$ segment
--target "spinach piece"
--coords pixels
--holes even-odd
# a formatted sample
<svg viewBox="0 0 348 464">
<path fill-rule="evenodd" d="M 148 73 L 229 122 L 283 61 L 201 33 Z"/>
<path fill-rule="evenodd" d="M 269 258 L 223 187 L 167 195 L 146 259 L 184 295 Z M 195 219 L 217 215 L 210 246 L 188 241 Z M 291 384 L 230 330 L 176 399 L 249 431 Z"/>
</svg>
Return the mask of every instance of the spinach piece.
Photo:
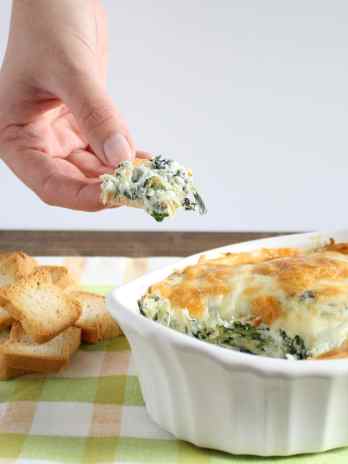
<svg viewBox="0 0 348 464">
<path fill-rule="evenodd" d="M 161 213 L 154 211 L 151 214 L 151 216 L 158 222 L 162 222 L 167 216 L 168 218 L 168 214 L 166 213 Z"/>
<path fill-rule="evenodd" d="M 186 210 L 194 210 L 196 207 L 196 203 L 192 201 L 189 197 L 185 197 L 183 201 L 182 205 L 185 209 Z"/>
<path fill-rule="evenodd" d="M 194 197 L 198 206 L 199 212 L 202 216 L 203 215 L 207 213 L 207 208 L 203 200 L 199 194 L 197 193 L 199 192 L 194 192 Z"/>
<path fill-rule="evenodd" d="M 310 354 L 306 347 L 303 338 L 298 335 L 293 336 L 295 337 L 290 337 L 284 330 L 280 329 L 280 334 L 282 338 L 284 347 L 285 353 L 292 355 L 296 357 L 296 359 L 304 359 L 309 358 Z"/>
<path fill-rule="evenodd" d="M 160 155 L 157 155 L 152 161 L 153 170 L 154 169 L 159 169 L 157 170 L 166 169 L 172 162 L 172 160 L 165 158 Z"/>
<path fill-rule="evenodd" d="M 245 350 L 257 354 L 261 354 L 266 352 L 267 348 L 269 348 L 275 343 L 269 332 L 269 328 L 265 326 L 256 327 L 248 323 L 243 323 L 239 321 L 234 321 L 229 327 L 225 327 L 222 335 L 221 342 L 223 344 L 232 346 L 241 350 Z"/>
<path fill-rule="evenodd" d="M 133 197 L 132 192 L 126 190 L 126 191 L 123 192 L 123 194 L 127 199 L 132 200 L 133 200 Z"/>
<path fill-rule="evenodd" d="M 142 300 L 138 300 L 138 308 L 141 315 L 147 317 L 146 313 L 145 313 Z"/>
<path fill-rule="evenodd" d="M 310 290 L 306 290 L 300 295 L 299 296 L 300 301 L 311 300 L 311 299 L 315 299 L 315 294 L 314 292 Z"/>
<path fill-rule="evenodd" d="M 183 177 L 184 179 L 185 175 L 184 171 L 183 171 L 179 169 L 180 170 L 177 170 L 174 174 L 174 178 L 175 176 L 179 177 Z"/>
<path fill-rule="evenodd" d="M 196 192 L 194 192 L 193 195 L 193 199 L 188 196 L 183 199 L 182 205 L 185 209 L 186 210 L 194 210 L 198 209 L 199 213 L 202 215 L 207 213 L 207 209 L 200 195 Z"/>
</svg>

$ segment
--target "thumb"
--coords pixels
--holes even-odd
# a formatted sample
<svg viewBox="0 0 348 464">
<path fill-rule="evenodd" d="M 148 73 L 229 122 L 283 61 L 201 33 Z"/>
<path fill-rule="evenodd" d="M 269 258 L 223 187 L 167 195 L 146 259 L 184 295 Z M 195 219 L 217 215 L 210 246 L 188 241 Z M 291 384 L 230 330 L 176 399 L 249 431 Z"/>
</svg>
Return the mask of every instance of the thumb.
<svg viewBox="0 0 348 464">
<path fill-rule="evenodd" d="M 97 156 L 103 164 L 114 167 L 118 165 L 121 161 L 134 159 L 135 155 L 135 148 L 127 127 L 101 83 L 93 77 L 82 75 L 71 78 L 67 84 L 67 88 L 62 91 L 62 99 L 73 114 L 78 124 L 82 134 Z"/>
</svg>

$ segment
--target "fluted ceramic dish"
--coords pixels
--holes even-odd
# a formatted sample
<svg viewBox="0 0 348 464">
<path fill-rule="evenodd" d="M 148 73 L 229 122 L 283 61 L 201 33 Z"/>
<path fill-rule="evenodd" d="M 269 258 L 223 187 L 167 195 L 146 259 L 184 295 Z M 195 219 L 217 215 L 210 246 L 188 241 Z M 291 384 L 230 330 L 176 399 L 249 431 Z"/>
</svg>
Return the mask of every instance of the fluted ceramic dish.
<svg viewBox="0 0 348 464">
<path fill-rule="evenodd" d="M 179 439 L 188 441 L 198 446 L 216 449 L 236 454 L 247 454 L 267 456 L 318 452 L 348 445 L 348 359 L 299 361 L 269 358 L 241 353 L 203 342 L 163 326 L 140 315 L 137 302 L 150 285 L 160 281 L 173 272 L 196 262 L 201 254 L 213 257 L 220 253 L 248 251 L 264 247 L 311 247 L 326 243 L 331 236 L 338 242 L 348 242 L 348 231 L 293 235 L 260 240 L 229 246 L 206 252 L 181 260 L 176 264 L 148 274 L 122 287 L 115 289 L 108 297 L 108 308 L 112 315 L 119 323 L 129 341 L 139 375 L 143 395 L 148 413 L 156 423 Z"/>
</svg>

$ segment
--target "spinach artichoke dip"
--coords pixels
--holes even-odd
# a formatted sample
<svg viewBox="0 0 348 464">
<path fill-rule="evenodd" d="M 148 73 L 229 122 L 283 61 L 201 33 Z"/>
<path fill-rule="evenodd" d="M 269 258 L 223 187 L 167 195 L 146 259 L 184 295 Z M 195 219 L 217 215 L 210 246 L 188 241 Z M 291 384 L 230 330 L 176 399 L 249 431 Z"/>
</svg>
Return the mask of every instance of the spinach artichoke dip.
<svg viewBox="0 0 348 464">
<path fill-rule="evenodd" d="M 107 206 L 122 205 L 132 206 L 143 209 L 151 215 L 156 221 L 161 222 L 166 218 L 174 215 L 177 209 L 182 207 L 186 210 L 196 211 L 202 214 L 206 214 L 206 207 L 201 197 L 192 183 L 192 172 L 174 161 L 157 155 L 154 159 L 137 159 L 133 162 L 129 161 L 122 162 L 115 171 L 113 175 L 107 174 L 101 176 L 102 183 L 101 187 L 102 191 L 101 196 L 102 202 Z"/>
<path fill-rule="evenodd" d="M 232 349 L 257 355 L 289 359 L 331 359 L 348 357 L 348 243 L 337 244 L 332 241 L 323 247 L 307 251 L 295 248 L 263 249 L 248 253 L 228 253 L 215 259 L 200 258 L 198 263 L 173 274 L 160 283 L 153 285 L 138 303 L 141 314 L 166 326 L 201 340 Z"/>
</svg>

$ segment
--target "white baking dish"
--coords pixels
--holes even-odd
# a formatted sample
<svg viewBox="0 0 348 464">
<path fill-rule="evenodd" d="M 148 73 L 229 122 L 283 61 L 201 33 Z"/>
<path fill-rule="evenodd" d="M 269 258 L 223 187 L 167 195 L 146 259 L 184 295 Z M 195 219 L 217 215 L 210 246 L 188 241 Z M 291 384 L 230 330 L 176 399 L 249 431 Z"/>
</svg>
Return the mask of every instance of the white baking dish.
<svg viewBox="0 0 348 464">
<path fill-rule="evenodd" d="M 302 361 L 275 359 L 240 353 L 200 341 L 165 327 L 142 316 L 138 312 L 137 301 L 146 291 L 150 285 L 163 279 L 174 271 L 196 262 L 198 254 L 163 269 L 146 275 L 120 288 L 115 289 L 108 297 L 108 307 L 113 317 L 118 321 L 130 343 L 139 375 L 142 391 L 148 412 L 152 419 L 163 428 L 177 437 L 202 447 L 213 448 L 236 454 L 250 454 L 266 456 L 317 452 L 348 445 L 348 360 Z M 348 231 L 339 232 L 293 235 L 260 240 L 225 247 L 203 253 L 211 256 L 230 251 L 236 252 L 257 249 L 263 247 L 311 247 L 325 242 L 332 236 L 337 242 L 348 241 Z"/>
</svg>

